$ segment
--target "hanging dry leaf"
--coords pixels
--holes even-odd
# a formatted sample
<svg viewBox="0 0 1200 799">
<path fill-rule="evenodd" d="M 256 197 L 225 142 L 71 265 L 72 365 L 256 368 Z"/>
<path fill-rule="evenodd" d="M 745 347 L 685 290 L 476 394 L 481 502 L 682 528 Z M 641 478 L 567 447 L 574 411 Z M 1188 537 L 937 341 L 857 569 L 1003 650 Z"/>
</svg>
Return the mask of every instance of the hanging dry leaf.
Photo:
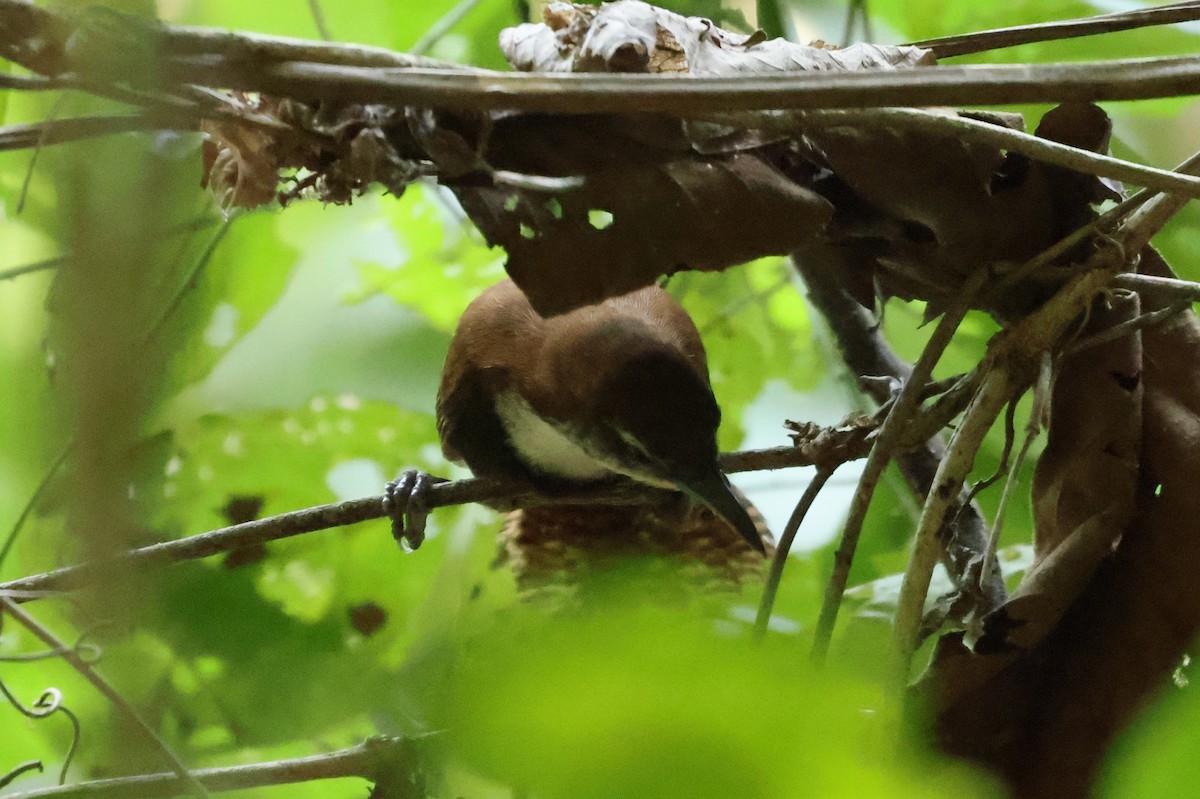
<svg viewBox="0 0 1200 799">
<path fill-rule="evenodd" d="M 830 217 L 833 208 L 818 195 L 794 183 L 756 156 L 740 154 L 720 159 L 681 158 L 654 165 L 620 164 L 588 176 L 582 189 L 552 194 L 523 191 L 499 186 L 458 190 L 461 202 L 491 244 L 502 244 L 508 253 L 507 270 L 540 313 L 552 314 L 651 284 L 658 276 L 684 269 L 718 270 L 768 253 L 786 254 L 816 234 Z"/>
<path fill-rule="evenodd" d="M 1193 486 L 1200 464 L 1200 375 L 1178 366 L 1200 357 L 1200 321 L 1190 311 L 1141 332 L 1141 425 L 1136 431 L 1122 412 L 1136 414 L 1136 352 L 1130 342 L 1117 342 L 1107 357 L 1080 352 L 1073 394 L 1067 386 L 1052 414 L 1063 423 L 1051 459 L 1039 476 L 1039 533 L 1068 535 L 1048 552 L 1027 597 L 1040 582 L 1043 605 L 1027 599 L 1025 610 L 1043 614 L 1066 610 L 1048 631 L 1045 616 L 1032 616 L 1031 625 L 1043 629 L 1024 632 L 1016 625 L 1006 639 L 1021 644 L 992 653 L 971 653 L 956 635 L 941 639 L 929 670 L 913 691 L 913 698 L 936 715 L 938 740 L 945 751 L 981 762 L 1002 774 L 1015 795 L 1030 797 L 1085 796 L 1112 741 L 1176 667 L 1200 627 L 1200 592 L 1196 591 L 1195 569 L 1200 560 L 1200 495 Z M 1141 269 L 1152 274 L 1171 276 L 1169 268 L 1150 247 L 1141 252 Z M 1063 587 L 1047 569 L 1056 569 L 1067 587 L 1085 575 L 1088 582 L 1068 608 L 1062 604 Z M 1129 523 L 1120 529 L 1087 509 L 1127 514 L 1130 489 L 1135 502 Z M 1125 459 L 1138 437 L 1139 469 L 1131 476 Z M 1151 294 L 1142 296 L 1144 312 L 1167 307 Z M 1073 552 L 1073 538 L 1094 536 L 1093 540 Z M 1080 435 L 1077 452 L 1070 435 Z"/>
</svg>

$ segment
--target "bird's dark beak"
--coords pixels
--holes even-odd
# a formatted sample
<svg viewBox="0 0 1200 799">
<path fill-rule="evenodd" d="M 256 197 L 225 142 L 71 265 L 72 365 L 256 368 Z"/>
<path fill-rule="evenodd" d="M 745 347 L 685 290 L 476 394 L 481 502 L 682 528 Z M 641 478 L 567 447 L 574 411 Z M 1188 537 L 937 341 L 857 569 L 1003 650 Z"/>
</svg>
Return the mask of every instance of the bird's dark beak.
<svg viewBox="0 0 1200 799">
<path fill-rule="evenodd" d="M 678 488 L 694 500 L 702 503 L 727 522 L 757 551 L 765 555 L 766 549 L 760 528 L 742 503 L 734 494 L 726 477 L 721 472 L 717 471 L 711 475 L 698 480 L 691 480 L 686 483 L 677 483 Z"/>
</svg>

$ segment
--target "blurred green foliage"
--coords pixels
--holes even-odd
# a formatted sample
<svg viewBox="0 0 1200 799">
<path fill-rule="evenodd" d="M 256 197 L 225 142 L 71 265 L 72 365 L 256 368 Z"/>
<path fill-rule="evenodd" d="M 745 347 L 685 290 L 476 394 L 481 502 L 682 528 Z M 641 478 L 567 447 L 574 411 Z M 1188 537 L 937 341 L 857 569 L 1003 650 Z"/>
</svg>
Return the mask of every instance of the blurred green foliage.
<svg viewBox="0 0 1200 799">
<path fill-rule="evenodd" d="M 120 615 L 93 594 L 30 605 L 37 617 L 71 641 L 82 632 L 104 649 L 99 667 L 192 767 L 307 755 L 355 743 L 374 732 L 433 732 L 443 795 L 567 797 L 986 796 L 992 788 L 979 774 L 935 758 L 918 739 L 895 756 L 895 728 L 874 689 L 916 504 L 892 478 L 878 491 L 852 578 L 859 588 L 826 671 L 806 667 L 808 639 L 832 556 L 832 542 L 792 559 L 769 634 L 760 647 L 748 640 L 755 594 L 663 602 L 670 585 L 648 592 L 636 573 L 615 573 L 607 600 L 573 616 L 518 604 L 510 576 L 492 568 L 497 515 L 476 507 L 440 510 L 420 553 L 403 555 L 381 521 L 321 532 L 130 579 Z M 487 249 L 444 193 L 428 185 L 334 209 L 307 203 L 221 220 L 197 185 L 201 171 L 197 137 L 164 135 L 43 150 L 30 152 L 0 153 L 0 271 L 74 253 L 83 225 L 114 244 L 107 258 L 138 278 L 125 296 L 97 289 L 93 310 L 122 332 L 144 366 L 132 379 L 147 395 L 136 432 L 112 475 L 136 524 L 114 532 L 134 544 L 190 535 L 237 521 L 380 492 L 382 482 L 405 466 L 461 476 L 441 458 L 432 417 L 434 390 L 453 324 L 472 297 L 502 276 L 502 254 Z M 815 397 L 843 397 L 832 417 L 852 409 L 826 335 L 782 260 L 766 259 L 719 275 L 685 273 L 670 282 L 704 334 L 724 418 L 720 445 L 734 450 L 751 431 L 769 429 L 785 444 L 781 419 L 753 410 L 767 390 L 787 392 L 799 418 Z M 55 332 L 63 321 L 62 278 L 51 268 L 0 282 L 0 535 L 6 536 L 59 452 L 74 438 L 71 355 Z M 162 770 L 158 756 L 64 662 L 0 663 L 0 679 L 28 705 L 46 686 L 57 686 L 84 727 L 74 778 Z M 1194 692 L 1176 689 L 1132 731 L 1111 765 L 1104 796 L 1178 796 L 1194 783 L 1188 747 L 1198 725 Z M 896 41 L 1108 11 L 1111 3 L 875 0 L 869 5 L 878 39 Z M 0 575 L 7 579 L 73 562 L 96 530 L 78 525 L 78 467 L 49 481 Z M 322 2 L 327 27 L 335 38 L 404 50 L 419 39 L 452 3 Z M 1117 152 L 1163 165 L 1188 154 L 1197 106 L 1190 101 L 1113 105 Z M 159 0 L 157 14 L 171 21 L 315 38 L 318 29 L 306 3 Z M 1195 32 L 1163 29 L 1036 45 L 972 57 L 971 61 L 1044 60 L 1196 53 Z M 435 57 L 498 68 L 497 31 L 520 20 L 515 0 L 483 0 L 430 51 Z M 0 771 L 33 758 L 55 771 L 70 743 L 70 725 L 62 716 L 31 722 L 0 702 Z M 87 97 L 3 93 L 0 114 L 7 125 L 109 108 Z M 1196 211 L 1187 211 L 1159 239 L 1178 271 L 1200 278 Z M 915 358 L 927 335 L 921 308 L 893 302 L 887 308 L 885 331 L 903 356 Z M 995 325 L 971 316 L 950 349 L 939 377 L 976 363 Z M 240 792 L 245 797 L 361 797 L 361 779 Z M 842 4 L 778 1 L 771 22 L 838 19 Z M 670 7 L 733 24 L 755 6 L 681 0 Z M 1013 504 L 1005 540 L 1028 542 L 1032 522 L 1027 502 Z M 38 645 L 9 621 L 0 628 L 0 651 L 37 651 Z M 978 479 L 995 469 L 1004 438 L 995 430 L 978 460 Z M 841 521 L 834 511 L 808 522 L 831 538 Z M 111 290 L 115 277 L 92 264 L 91 285 Z M 779 480 L 790 503 L 804 484 L 786 473 Z M 995 488 L 979 497 L 990 515 L 999 497 Z M 51 780 L 22 777 L 8 791 Z M 91 252 L 71 262 L 86 271 Z"/>
</svg>

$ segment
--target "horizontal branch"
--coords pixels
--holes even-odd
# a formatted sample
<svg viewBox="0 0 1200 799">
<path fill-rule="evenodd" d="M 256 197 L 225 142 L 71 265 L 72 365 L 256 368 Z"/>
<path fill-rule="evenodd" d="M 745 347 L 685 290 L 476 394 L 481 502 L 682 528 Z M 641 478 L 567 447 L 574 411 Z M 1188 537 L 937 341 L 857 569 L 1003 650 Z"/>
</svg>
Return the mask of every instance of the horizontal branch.
<svg viewBox="0 0 1200 799">
<path fill-rule="evenodd" d="M 301 38 L 233 31 L 226 29 L 196 26 L 178 26 L 162 24 L 160 28 L 162 51 L 166 56 L 217 55 L 247 64 L 302 62 L 361 67 L 370 69 L 401 68 L 446 69 L 462 72 L 482 71 L 471 67 L 369 45 L 310 40 Z"/>
<path fill-rule="evenodd" d="M 339 778 L 358 777 L 372 781 L 389 766 L 412 756 L 413 741 L 407 739 L 378 737 L 369 739 L 354 747 L 318 755 L 238 766 L 195 770 L 188 774 L 207 789 L 216 792 Z M 9 795 L 6 799 L 153 799 L 176 796 L 186 792 L 186 783 L 173 773 L 158 773 L 90 781 L 69 785 L 32 790 Z"/>
<path fill-rule="evenodd" d="M 198 130 L 198 116 L 185 114 L 173 115 L 147 115 L 87 116 L 0 127 L 0 151 L 24 149 L 83 140 L 136 131 L 145 132 L 165 130 Z"/>
<path fill-rule="evenodd" d="M 460 66 L 379 48 L 165 24 L 132 17 L 129 30 L 107 42 L 98 38 L 94 45 L 111 49 L 112 64 L 120 64 L 131 39 L 146 39 L 147 51 L 157 53 L 164 75 L 147 75 L 145 63 L 120 79 L 135 85 L 166 77 L 156 88 L 168 91 L 170 81 L 301 98 L 478 110 L 495 109 L 569 113 L 659 113 L 687 116 L 724 112 L 781 109 L 994 104 L 1145 99 L 1200 93 L 1200 59 L 1193 57 L 1111 60 L 1084 63 L 947 66 L 894 70 L 787 73 L 725 77 L 618 74 L 513 74 Z M 74 65 L 67 41 L 76 24 L 69 16 L 17 0 L 0 0 L 0 39 L 6 55 L 32 71 L 57 78 L 86 64 Z M 1060 26 L 1146 24 L 1149 14 L 1157 21 L 1191 18 L 1193 11 L 1149 10 L 1119 18 L 1062 22 Z"/>
<path fill-rule="evenodd" d="M 151 545 L 117 555 L 108 560 L 74 565 L 0 584 L 0 593 L 16 597 L 12 592 L 64 591 L 77 589 L 108 573 L 114 567 L 146 569 L 183 561 L 204 558 L 253 545 L 384 517 L 382 496 L 374 496 L 317 506 L 235 525 L 176 540 Z M 581 488 L 549 497 L 532 491 L 527 487 L 473 478 L 431 485 L 425 498 L 427 507 L 432 508 L 476 502 L 526 507 L 550 504 L 629 504 L 660 501 L 673 496 L 672 492 L 628 482 L 606 486 Z M 811 465 L 839 443 L 835 435 L 821 446 L 790 446 L 723 454 L 720 465 L 727 473 Z"/>
<path fill-rule="evenodd" d="M 373 69 L 312 63 L 269 64 L 254 68 L 216 56 L 206 55 L 168 60 L 162 65 L 173 80 L 298 98 L 474 110 L 511 110 L 568 113 L 659 113 L 690 117 L 720 112 L 853 107 L 998 105 L 1022 103 L 1145 99 L 1200 94 L 1200 57 L 1180 57 L 1034 65 L 942 66 L 890 71 L 814 72 L 727 77 L 632 74 L 573 74 L 473 72 L 420 69 Z"/>
</svg>

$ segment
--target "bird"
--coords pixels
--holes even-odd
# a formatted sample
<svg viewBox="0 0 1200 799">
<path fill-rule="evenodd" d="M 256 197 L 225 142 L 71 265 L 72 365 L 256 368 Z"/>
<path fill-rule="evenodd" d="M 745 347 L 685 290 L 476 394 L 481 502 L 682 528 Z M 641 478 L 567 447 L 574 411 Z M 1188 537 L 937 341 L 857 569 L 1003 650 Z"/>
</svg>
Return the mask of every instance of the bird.
<svg viewBox="0 0 1200 799">
<path fill-rule="evenodd" d="M 550 317 L 540 316 L 514 282 L 507 280 L 486 289 L 464 312 L 450 343 L 436 402 L 437 428 L 446 458 L 466 464 L 477 477 L 528 485 L 553 497 L 554 490 L 621 480 L 680 491 L 697 507 L 713 513 L 761 558 L 770 542 L 760 516 L 756 519 L 719 468 L 716 435 L 721 415 L 709 381 L 705 349 L 692 319 L 664 288 L 652 286 Z M 634 522 L 660 518 L 643 514 L 620 517 Z M 704 527 L 692 510 L 687 525 Z"/>
</svg>

